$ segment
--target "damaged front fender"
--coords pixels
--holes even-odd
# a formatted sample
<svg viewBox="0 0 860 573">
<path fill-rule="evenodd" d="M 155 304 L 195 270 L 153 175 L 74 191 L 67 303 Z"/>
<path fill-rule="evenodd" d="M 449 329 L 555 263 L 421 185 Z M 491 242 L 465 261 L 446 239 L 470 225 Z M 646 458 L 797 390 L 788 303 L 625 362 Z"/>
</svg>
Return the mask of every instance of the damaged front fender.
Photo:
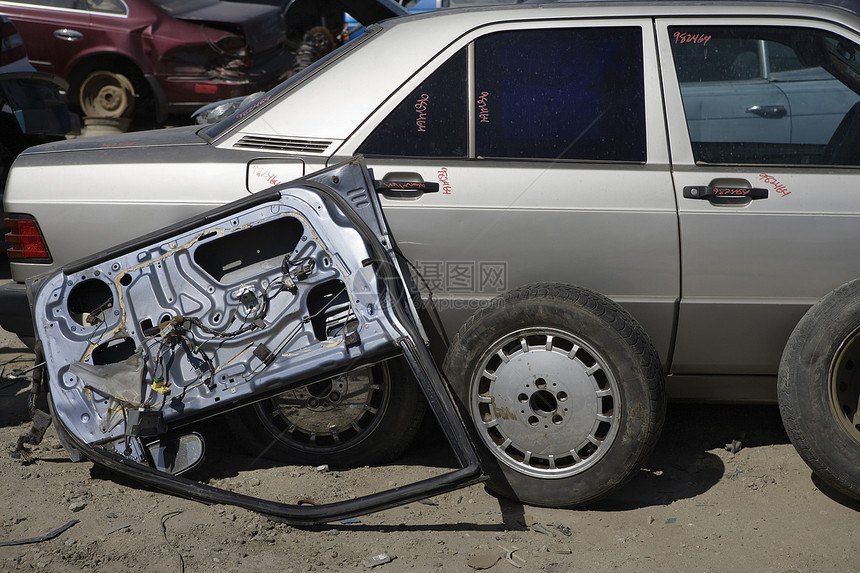
<svg viewBox="0 0 860 573">
<path fill-rule="evenodd" d="M 155 487 L 207 502 L 229 503 L 278 516 L 292 523 L 320 523 L 383 509 L 474 483 L 484 477 L 467 430 L 427 346 L 427 338 L 410 295 L 410 286 L 386 224 L 371 179 L 360 158 L 253 196 L 65 267 L 59 272 L 37 278 L 28 285 L 36 331 L 44 350 L 53 417 L 59 436 L 73 459 L 79 455 Z M 174 475 L 193 467 L 206 449 L 193 423 L 288 390 L 398 356 L 405 358 L 454 450 L 462 468 L 439 477 L 367 497 L 315 507 L 291 506 L 223 491 Z"/>
</svg>

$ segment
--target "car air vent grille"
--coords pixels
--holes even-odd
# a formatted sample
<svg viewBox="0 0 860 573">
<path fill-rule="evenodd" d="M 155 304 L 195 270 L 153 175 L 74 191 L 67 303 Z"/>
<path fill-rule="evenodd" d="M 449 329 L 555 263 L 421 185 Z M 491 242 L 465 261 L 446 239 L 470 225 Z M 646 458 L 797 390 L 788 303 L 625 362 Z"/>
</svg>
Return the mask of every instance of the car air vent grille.
<svg viewBox="0 0 860 573">
<path fill-rule="evenodd" d="M 321 154 L 331 145 L 332 141 L 328 140 L 321 140 L 297 138 L 292 138 L 265 136 L 257 136 L 245 135 L 233 146 L 235 147 L 294 152 L 298 153 Z"/>
</svg>

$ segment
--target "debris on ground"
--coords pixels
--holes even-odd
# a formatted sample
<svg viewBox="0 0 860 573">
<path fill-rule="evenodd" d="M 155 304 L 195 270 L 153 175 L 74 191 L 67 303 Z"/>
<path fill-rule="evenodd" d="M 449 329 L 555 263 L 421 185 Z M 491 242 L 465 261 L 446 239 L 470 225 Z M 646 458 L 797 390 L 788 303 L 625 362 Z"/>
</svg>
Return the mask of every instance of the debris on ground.
<svg viewBox="0 0 860 573">
<path fill-rule="evenodd" d="M 732 442 L 725 445 L 725 449 L 731 453 L 734 454 L 738 453 L 742 448 L 744 446 L 740 440 L 733 440 Z"/>
<path fill-rule="evenodd" d="M 552 537 L 556 537 L 556 533 L 539 523 L 535 523 L 530 526 L 533 531 L 547 535 Z"/>
<path fill-rule="evenodd" d="M 391 562 L 395 557 L 394 555 L 384 552 L 379 554 L 367 556 L 362 560 L 362 564 L 367 568 L 371 568 Z"/>
<path fill-rule="evenodd" d="M 471 555 L 468 557 L 466 562 L 469 567 L 476 570 L 484 570 L 493 567 L 505 554 L 498 552 L 488 552 Z"/>
<path fill-rule="evenodd" d="M 80 522 L 80 520 L 71 520 L 61 527 L 51 531 L 42 536 L 24 539 L 20 540 L 0 542 L 0 547 L 38 543 L 53 539 L 57 537 L 76 524 Z"/>
<path fill-rule="evenodd" d="M 517 568 L 522 568 L 526 563 L 525 559 L 515 554 L 520 548 L 517 547 L 507 548 L 499 546 L 505 553 L 505 560 L 511 565 Z"/>
</svg>

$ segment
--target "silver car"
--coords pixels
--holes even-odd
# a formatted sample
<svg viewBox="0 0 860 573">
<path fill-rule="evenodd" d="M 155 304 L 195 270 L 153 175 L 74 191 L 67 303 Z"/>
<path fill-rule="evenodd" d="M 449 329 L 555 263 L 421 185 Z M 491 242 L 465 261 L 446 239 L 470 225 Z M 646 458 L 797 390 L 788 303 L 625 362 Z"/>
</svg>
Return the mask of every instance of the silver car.
<svg viewBox="0 0 860 573">
<path fill-rule="evenodd" d="M 840 490 L 860 496 L 860 385 L 851 377 L 860 358 L 857 278 L 860 274 L 857 183 L 860 176 L 860 2 L 772 2 L 566 3 L 453 10 L 387 21 L 215 125 L 44 145 L 19 157 L 5 190 L 14 283 L 2 292 L 0 324 L 24 336 L 32 335 L 21 282 L 46 270 L 218 205 L 363 154 L 375 178 L 438 182 L 441 192 L 399 191 L 381 199 L 391 227 L 420 284 L 434 299 L 452 343 L 445 363 L 449 381 L 470 412 L 482 445 L 496 466 L 493 488 L 532 504 L 577 505 L 605 495 L 634 474 L 658 437 L 666 400 L 779 401 L 788 432 L 804 459 Z M 419 405 L 396 396 L 408 386 L 395 372 L 368 370 L 258 402 L 235 419 L 258 444 L 296 460 L 379 461 L 400 453 L 417 426 Z M 373 412 L 369 422 L 358 423 L 357 412 Z"/>
</svg>

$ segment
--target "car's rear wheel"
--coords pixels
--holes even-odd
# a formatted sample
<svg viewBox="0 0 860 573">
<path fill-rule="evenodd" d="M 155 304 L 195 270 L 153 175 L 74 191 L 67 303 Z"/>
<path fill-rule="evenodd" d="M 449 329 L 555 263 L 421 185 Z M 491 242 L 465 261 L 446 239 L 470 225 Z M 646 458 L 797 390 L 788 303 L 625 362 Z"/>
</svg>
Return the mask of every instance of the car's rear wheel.
<svg viewBox="0 0 860 573">
<path fill-rule="evenodd" d="M 134 111 L 135 97 L 135 91 L 131 81 L 124 74 L 103 70 L 98 70 L 89 74 L 81 83 L 79 101 L 84 116 L 92 118 L 110 118 L 131 117 Z"/>
<path fill-rule="evenodd" d="M 819 477 L 840 492 L 860 500 L 860 280 L 855 280 L 834 290 L 812 307 L 796 326 L 784 350 L 779 370 L 778 395 L 781 416 L 787 432 L 798 453 Z"/>
<path fill-rule="evenodd" d="M 401 360 L 389 361 L 356 370 L 294 390 L 288 391 L 244 408 L 233 416 L 233 425 L 239 424 L 243 444 L 265 457 L 297 464 L 313 465 L 328 464 L 333 467 L 349 467 L 387 462 L 401 455 L 411 442 L 423 418 L 426 405 L 417 383 L 408 373 Z"/>
<path fill-rule="evenodd" d="M 627 312 L 607 298 L 582 288 L 557 284 L 540 284 L 512 291 L 472 317 L 455 337 L 444 364 L 448 378 L 469 414 L 480 437 L 485 468 L 490 472 L 490 488 L 501 494 L 532 505 L 572 506 L 590 503 L 616 490 L 637 472 L 657 442 L 665 414 L 664 379 L 657 354 L 643 330 Z"/>
</svg>

